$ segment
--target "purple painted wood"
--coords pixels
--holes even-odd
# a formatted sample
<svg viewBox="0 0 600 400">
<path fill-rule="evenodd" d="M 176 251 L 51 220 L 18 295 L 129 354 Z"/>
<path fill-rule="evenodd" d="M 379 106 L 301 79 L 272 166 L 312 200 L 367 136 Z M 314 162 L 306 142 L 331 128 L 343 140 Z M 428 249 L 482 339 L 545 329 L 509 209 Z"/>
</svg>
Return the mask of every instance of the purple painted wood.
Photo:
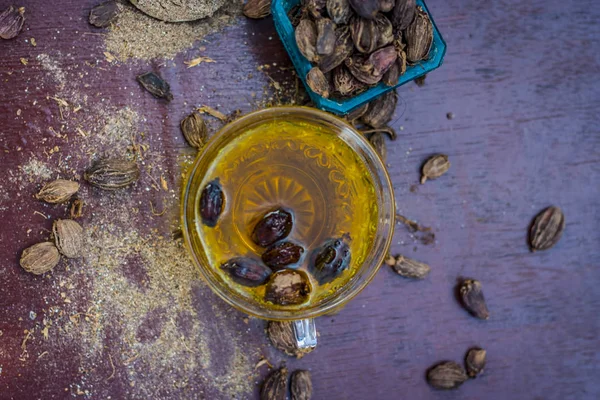
<svg viewBox="0 0 600 400">
<path fill-rule="evenodd" d="M 318 318 L 319 348 L 301 360 L 286 359 L 289 369 L 306 368 L 312 370 L 316 399 L 596 399 L 600 397 L 600 317 L 600 235 L 599 231 L 600 93 L 596 82 L 600 79 L 600 8 L 596 1 L 505 1 L 497 2 L 429 0 L 428 4 L 449 46 L 444 65 L 428 77 L 424 88 L 411 84 L 402 87 L 394 127 L 399 133 L 398 140 L 389 144 L 388 162 L 400 213 L 434 229 L 437 242 L 425 247 L 399 225 L 392 250 L 431 264 L 432 274 L 423 282 L 408 282 L 384 267 L 369 287 L 337 315 Z M 129 105 L 144 115 L 143 127 L 151 143 L 164 151 L 170 187 L 179 183 L 178 155 L 189 151 L 179 133 L 178 123 L 194 104 L 217 106 L 225 112 L 254 109 L 252 91 L 259 95 L 269 80 L 255 68 L 264 64 L 290 65 L 270 21 L 243 21 L 210 38 L 203 54 L 217 61 L 188 70 L 182 62 L 198 55 L 192 51 L 179 55 L 174 63 L 157 61 L 88 68 L 85 63 L 103 59 L 102 36 L 82 34 L 96 31 L 87 25 L 86 16 L 94 1 L 55 0 L 50 10 L 44 2 L 29 0 L 22 3 L 27 9 L 25 31 L 14 41 L 0 41 L 0 171 L 0 228 L 0 399 L 63 398 L 77 396 L 76 383 L 87 382 L 90 398 L 131 398 L 125 365 L 118 365 L 114 379 L 106 380 L 112 369 L 107 361 L 92 371 L 79 370 L 79 350 L 61 341 L 44 342 L 39 331 L 27 346 L 32 357 L 19 361 L 24 330 L 33 328 L 28 311 L 46 309 L 59 292 L 48 279 L 26 275 L 17 265 L 21 250 L 45 236 L 52 223 L 31 212 L 39 209 L 53 218 L 64 216 L 64 208 L 41 207 L 31 196 L 39 182 L 15 185 L 10 175 L 33 154 L 60 144 L 63 155 L 75 150 L 44 129 L 54 122 L 46 96 L 53 96 L 57 87 L 42 83 L 43 74 L 35 56 L 42 53 L 55 55 L 69 72 L 81 70 L 90 84 L 80 92 L 119 106 Z M 277 364 L 286 358 L 267 345 L 261 320 L 243 324 L 243 315 L 230 309 L 199 284 L 193 296 L 196 309 L 208 315 L 219 309 L 229 314 L 226 324 L 207 321 L 207 329 L 215 332 L 209 346 L 223 358 L 231 351 L 222 335 L 243 329 L 248 343 L 244 351 L 258 361 L 258 351 Z M 425 369 L 441 359 L 461 360 L 470 345 L 488 349 L 488 365 L 483 375 L 452 393 L 434 391 L 424 382 Z M 527 227 L 537 212 L 552 203 L 561 207 L 566 215 L 566 231 L 556 248 L 531 255 L 526 246 Z M 453 298 L 453 288 L 459 276 L 477 277 L 483 284 L 491 315 L 489 322 L 469 318 Z M 169 104 L 157 101 L 137 87 L 132 77 L 150 66 L 157 68 L 171 84 L 175 99 Z M 191 386 L 174 395 L 157 389 L 154 398 L 228 398 L 215 393 L 200 367 L 190 372 Z M 448 153 L 452 166 L 447 175 L 410 190 L 419 180 L 419 166 L 432 152 Z M 156 219 L 141 205 L 138 228 L 169 233 L 174 220 Z M 107 353 L 119 347 L 119 326 L 102 337 Z M 137 187 L 131 193 L 145 203 L 157 195 Z M 87 287 L 80 287 L 75 301 L 85 304 Z M 99 204 L 99 193 L 89 192 L 91 204 Z M 78 160 L 72 167 L 81 173 L 87 164 Z M 39 44 L 34 48 L 24 40 L 34 36 Z M 289 74 L 289 70 L 272 74 L 275 80 Z M 64 266 L 52 274 L 68 276 Z M 21 56 L 30 59 L 27 67 L 20 63 Z"/>
</svg>

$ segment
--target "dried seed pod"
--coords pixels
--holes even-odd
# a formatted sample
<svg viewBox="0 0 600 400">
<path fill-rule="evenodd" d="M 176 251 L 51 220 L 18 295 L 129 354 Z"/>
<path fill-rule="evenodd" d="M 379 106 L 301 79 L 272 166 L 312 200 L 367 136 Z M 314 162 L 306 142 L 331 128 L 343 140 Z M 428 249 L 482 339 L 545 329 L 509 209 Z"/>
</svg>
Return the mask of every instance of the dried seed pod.
<svg viewBox="0 0 600 400">
<path fill-rule="evenodd" d="M 349 4 L 348 0 L 328 0 L 326 5 L 328 13 L 331 19 L 337 24 L 347 24 L 353 12 Z"/>
<path fill-rule="evenodd" d="M 394 8 L 396 1 L 397 0 L 379 0 L 379 10 L 382 12 L 386 13 L 392 11 L 393 7 Z"/>
<path fill-rule="evenodd" d="M 271 373 L 265 380 L 261 388 L 260 395 L 260 400 L 286 400 L 288 381 L 287 375 L 288 373 L 287 369 L 285 366 Z"/>
<path fill-rule="evenodd" d="M 396 61 L 384 75 L 382 81 L 385 85 L 391 87 L 397 85 L 399 82 L 400 77 L 406 70 L 406 59 L 405 52 L 402 51 L 399 55 L 398 59 Z"/>
<path fill-rule="evenodd" d="M 361 121 L 366 124 L 374 128 L 381 128 L 387 125 L 391 120 L 396 108 L 397 100 L 397 94 L 395 90 L 391 90 L 370 102 L 368 111 L 362 116 Z"/>
<path fill-rule="evenodd" d="M 298 348 L 293 326 L 293 323 L 288 321 L 269 321 L 267 328 L 267 333 L 271 342 L 274 347 L 290 356 L 294 356 L 300 358 L 314 350 L 314 347 L 302 348 Z"/>
<path fill-rule="evenodd" d="M 189 145 L 198 149 L 201 149 L 204 145 L 206 141 L 207 133 L 207 128 L 205 123 L 203 119 L 199 113 L 194 112 L 188 116 L 181 121 L 180 127 L 183 134 L 185 138 Z"/>
<path fill-rule="evenodd" d="M 468 279 L 461 282 L 458 287 L 458 291 L 461 303 L 468 312 L 477 318 L 487 320 L 489 317 L 489 313 L 482 290 L 482 286 L 480 281 Z"/>
<path fill-rule="evenodd" d="M 309 72 L 306 77 L 306 82 L 307 84 L 313 92 L 325 98 L 329 98 L 329 82 L 327 78 L 321 70 L 317 67 L 313 67 Z"/>
<path fill-rule="evenodd" d="M 339 65 L 333 72 L 333 82 L 334 88 L 336 92 L 343 96 L 348 96 L 357 94 L 368 88 L 367 85 L 357 80 L 344 65 Z"/>
<path fill-rule="evenodd" d="M 271 0 L 248 0 L 248 2 L 244 5 L 243 12 L 246 17 L 254 19 L 261 19 L 266 17 L 271 14 Z"/>
<path fill-rule="evenodd" d="M 311 400 L 313 388 L 312 387 L 311 373 L 306 370 L 297 370 L 292 373 L 291 378 L 291 383 L 290 387 L 291 395 L 291 400 Z"/>
<path fill-rule="evenodd" d="M 70 215 L 72 219 L 79 218 L 83 215 L 83 207 L 84 203 L 83 201 L 79 199 L 75 199 L 71 205 L 70 211 Z"/>
<path fill-rule="evenodd" d="M 393 28 L 391 22 L 382 14 L 378 14 L 374 20 L 375 26 L 377 30 L 378 34 L 378 41 L 375 48 L 380 48 L 388 45 L 389 44 L 393 43 L 394 39 Z"/>
<path fill-rule="evenodd" d="M 416 9 L 416 0 L 396 0 L 396 3 L 390 17 L 392 24 L 396 32 L 400 32 L 405 30 L 411 23 L 413 21 Z"/>
<path fill-rule="evenodd" d="M 363 105 L 356 108 L 351 111 L 346 115 L 346 119 L 353 125 L 359 119 L 367 112 L 369 107 L 369 103 L 367 103 Z"/>
<path fill-rule="evenodd" d="M 317 38 L 317 28 L 315 23 L 311 20 L 307 18 L 302 18 L 295 31 L 296 42 L 301 54 L 311 62 L 318 62 L 319 59 L 316 48 Z"/>
<path fill-rule="evenodd" d="M 415 84 L 419 87 L 423 87 L 425 85 L 425 81 L 427 77 L 427 74 L 422 75 L 414 79 Z"/>
<path fill-rule="evenodd" d="M 468 376 L 472 378 L 475 378 L 482 373 L 483 373 L 486 362 L 486 350 L 479 348 L 471 348 L 467 353 L 465 360 L 465 365 Z"/>
<path fill-rule="evenodd" d="M 267 247 L 287 237 L 291 231 L 293 226 L 293 218 L 291 213 L 281 208 L 279 208 L 264 215 L 256 225 L 252 234 L 252 239 L 254 243 L 262 247 Z"/>
<path fill-rule="evenodd" d="M 89 23 L 94 26 L 101 28 L 107 27 L 111 25 L 118 17 L 123 7 L 117 2 L 112 0 L 111 1 L 107 1 L 96 6 L 90 11 L 89 18 Z"/>
<path fill-rule="evenodd" d="M 284 306 L 289 305 L 296 305 L 301 304 L 307 301 L 312 290 L 308 277 L 304 271 L 286 269 L 274 273 L 271 277 L 266 286 L 265 293 L 265 300 L 275 304 Z"/>
<path fill-rule="evenodd" d="M 442 154 L 438 154 L 431 157 L 426 161 L 422 168 L 422 175 L 420 183 L 423 184 L 425 183 L 427 179 L 434 179 L 438 178 L 447 172 L 450 167 L 450 163 L 447 155 Z"/>
<path fill-rule="evenodd" d="M 329 55 L 325 56 L 320 59 L 319 66 L 323 73 L 327 73 L 343 63 L 352 53 L 354 49 L 349 27 L 347 26 L 343 26 L 336 29 L 336 43 L 334 51 Z"/>
<path fill-rule="evenodd" d="M 369 85 L 375 85 L 380 81 L 385 73 L 393 64 L 397 58 L 397 54 L 393 46 L 387 46 L 374 52 L 369 56 L 355 55 L 350 57 L 345 60 L 345 64 L 353 75 L 359 80 Z"/>
<path fill-rule="evenodd" d="M 393 30 L 392 26 L 388 19 L 383 14 L 378 14 L 375 19 L 370 20 L 356 16 L 351 19 L 350 24 L 351 33 L 353 41 L 357 50 L 362 53 L 369 54 L 375 50 L 390 44 L 394 41 Z"/>
<path fill-rule="evenodd" d="M 555 206 L 551 206 L 539 213 L 535 218 L 530 228 L 529 237 L 530 250 L 534 252 L 538 250 L 545 250 L 551 248 L 558 242 L 562 235 L 565 225 L 565 217 L 560 208 Z"/>
<path fill-rule="evenodd" d="M 379 155 L 381 159 L 384 163 L 387 161 L 387 150 L 384 137 L 384 134 L 377 132 L 370 136 L 369 141 L 370 143 Z"/>
<path fill-rule="evenodd" d="M 350 266 L 351 258 L 351 254 L 349 246 L 347 242 L 350 238 L 347 234 L 340 238 L 327 241 L 322 247 L 315 250 L 309 268 L 310 271 L 320 284 L 324 284 L 332 281 Z"/>
<path fill-rule="evenodd" d="M 68 180 L 59 179 L 57 180 L 46 183 L 40 191 L 34 196 L 38 199 L 50 203 L 62 203 L 68 201 L 74 194 L 78 192 L 80 185 L 76 182 Z"/>
<path fill-rule="evenodd" d="M 377 13 L 379 12 L 380 8 L 379 0 L 349 0 L 350 5 L 355 12 L 360 16 L 364 18 L 370 19 L 374 19 Z"/>
<path fill-rule="evenodd" d="M 395 257 L 390 257 L 386 260 L 386 264 L 390 265 L 394 271 L 400 275 L 408 278 L 419 279 L 424 279 L 429 273 L 431 269 L 429 265 L 417 261 L 403 256 L 399 255 Z"/>
<path fill-rule="evenodd" d="M 318 19 L 322 17 L 326 9 L 326 4 L 327 0 L 303 0 L 305 9 L 314 19 Z"/>
<path fill-rule="evenodd" d="M 18 8 L 13 6 L 10 6 L 0 13 L 0 38 L 5 39 L 11 39 L 17 36 L 20 32 L 22 28 L 25 19 L 24 17 L 25 7 Z"/>
<path fill-rule="evenodd" d="M 236 257 L 222 264 L 220 268 L 228 273 L 234 281 L 242 285 L 250 287 L 255 287 L 263 284 L 272 273 L 271 269 L 264 265 L 260 261 L 246 257 Z"/>
<path fill-rule="evenodd" d="M 89 183 L 96 187 L 106 190 L 115 190 L 126 187 L 137 181 L 140 175 L 139 167 L 136 162 L 121 158 L 106 158 L 98 161 L 94 164 L 85 172 L 84 177 Z"/>
<path fill-rule="evenodd" d="M 60 255 L 58 250 L 54 244 L 50 242 L 43 242 L 34 245 L 24 250 L 20 259 L 20 266 L 26 271 L 36 275 L 40 275 L 49 271 L 57 265 L 60 259 Z"/>
<path fill-rule="evenodd" d="M 68 220 L 59 220 L 61 219 L 54 221 L 52 230 L 55 241 L 55 246 L 62 254 L 68 258 L 78 258 L 81 256 L 81 252 L 83 248 L 83 228 L 75 221 L 67 219 Z"/>
<path fill-rule="evenodd" d="M 165 81 L 158 75 L 153 72 L 149 72 L 138 76 L 137 77 L 138 82 L 149 92 L 156 98 L 163 98 L 169 101 L 173 99 L 173 96 L 170 91 L 170 85 Z"/>
<path fill-rule="evenodd" d="M 297 263 L 300 259 L 304 251 L 303 247 L 290 242 L 280 242 L 269 247 L 262 256 L 263 262 L 274 270 L 279 270 L 286 266 Z"/>
<path fill-rule="evenodd" d="M 337 37 L 335 32 L 336 26 L 334 22 L 327 18 L 321 18 L 316 21 L 317 31 L 317 40 L 316 47 L 318 55 L 328 55 L 332 53 L 335 47 Z"/>
<path fill-rule="evenodd" d="M 407 45 L 407 61 L 411 63 L 415 63 L 428 57 L 433 39 L 433 27 L 428 15 L 423 10 L 421 7 L 417 7 L 417 12 L 414 19 L 405 32 L 405 37 Z"/>
<path fill-rule="evenodd" d="M 438 364 L 432 367 L 427 373 L 427 379 L 429 384 L 434 388 L 448 390 L 457 388 L 469 378 L 462 367 L 455 362 L 447 361 Z"/>
<path fill-rule="evenodd" d="M 379 39 L 379 34 L 374 20 L 366 19 L 359 16 L 353 16 L 350 21 L 350 28 L 352 39 L 357 50 L 362 53 L 369 54 L 375 50 Z"/>
<path fill-rule="evenodd" d="M 222 213 L 225 201 L 225 197 L 220 184 L 219 178 L 215 178 L 205 186 L 201 194 L 200 203 L 200 215 L 203 223 L 209 227 L 215 227 L 221 214 Z"/>
</svg>

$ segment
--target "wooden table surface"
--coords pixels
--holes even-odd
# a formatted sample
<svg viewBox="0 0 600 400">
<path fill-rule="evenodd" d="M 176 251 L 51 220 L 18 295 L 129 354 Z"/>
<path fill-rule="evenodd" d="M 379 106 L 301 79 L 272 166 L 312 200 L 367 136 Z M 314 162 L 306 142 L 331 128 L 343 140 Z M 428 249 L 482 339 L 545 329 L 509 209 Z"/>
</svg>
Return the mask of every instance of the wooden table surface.
<svg viewBox="0 0 600 400">
<path fill-rule="evenodd" d="M 443 66 L 429 75 L 423 88 L 410 83 L 399 89 L 400 100 L 392 126 L 399 132 L 398 140 L 388 143 L 388 163 L 400 213 L 435 230 L 436 243 L 426 246 L 399 224 L 391 249 L 432 265 L 431 275 L 418 283 L 398 277 L 388 268 L 382 268 L 372 283 L 337 315 L 318 318 L 319 347 L 301 360 L 288 359 L 268 345 L 262 320 L 244 321 L 244 315 L 226 306 L 206 288 L 198 289 L 194 300 L 208 330 L 214 333 L 213 359 L 226 358 L 232 350 L 221 338 L 243 330 L 244 352 L 253 366 L 263 354 L 275 365 L 285 360 L 289 369 L 311 369 L 316 399 L 600 399 L 600 188 L 600 6 L 596 0 L 568 1 L 548 0 L 484 2 L 471 0 L 428 0 L 428 5 L 449 47 Z M 29 276 L 18 265 L 21 250 L 47 237 L 53 219 L 65 216 L 66 208 L 43 205 L 32 197 L 43 181 L 19 179 L 18 174 L 33 156 L 41 159 L 54 172 L 66 171 L 49 151 L 57 145 L 63 157 L 78 151 L 76 142 L 56 136 L 48 127 L 60 128 L 54 101 L 46 98 L 57 94 L 57 83 L 49 80 L 38 55 L 46 54 L 60 64 L 68 84 L 77 83 L 81 94 L 116 107 L 128 107 L 138 113 L 149 144 L 160 148 L 166 179 L 177 191 L 181 183 L 180 155 L 191 153 L 180 134 L 177 122 L 196 105 L 209 105 L 227 113 L 240 108 L 244 113 L 253 110 L 270 78 L 256 69 L 260 65 L 291 66 L 270 20 L 241 20 L 202 43 L 202 54 L 217 61 L 188 69 L 183 62 L 199 55 L 198 45 L 171 60 L 104 62 L 103 36 L 87 24 L 87 14 L 96 1 L 58 0 L 51 2 L 23 0 L 27 18 L 24 31 L 16 40 L 0 41 L 0 280 L 0 399 L 121 398 L 257 398 L 257 387 L 268 368 L 258 368 L 248 391 L 233 395 L 217 390 L 201 366 L 190 367 L 188 387 L 176 389 L 166 377 L 154 392 L 137 390 L 147 382 L 160 382 L 150 369 L 131 381 L 131 366 L 115 355 L 88 371 L 80 367 L 84 355 L 69 342 L 52 335 L 45 341 L 40 320 L 59 295 L 56 283 L 74 273 L 62 263 L 46 277 Z M 489 358 L 484 374 L 453 392 L 439 392 L 426 385 L 425 370 L 439 360 L 461 361 L 470 346 L 485 347 Z M 532 217 L 551 204 L 560 206 L 566 215 L 566 229 L 560 242 L 549 251 L 529 253 L 525 237 Z M 456 302 L 452 290 L 460 276 L 481 280 L 491 314 L 489 321 L 472 319 Z M 140 216 L 134 220 L 141 232 L 156 228 L 167 235 L 177 216 L 156 218 L 148 213 L 147 199 L 154 199 L 155 191 L 143 190 L 151 181 L 145 176 L 130 194 L 140 201 Z M 136 84 L 135 75 L 154 67 L 170 82 L 175 99 L 169 104 L 154 99 Z M 420 165 L 431 153 L 447 153 L 453 166 L 444 177 L 417 187 Z M 118 347 L 120 338 L 106 333 L 100 339 L 107 351 Z M 105 194 L 88 189 L 86 203 L 100 205 Z M 74 157 L 69 167 L 80 175 L 89 162 Z M 72 297 L 85 310 L 85 292 L 93 289 L 84 285 Z M 292 73 L 273 67 L 273 79 L 286 80 Z M 213 321 L 213 309 L 222 310 L 228 317 Z M 29 38 L 36 37 L 37 47 L 30 45 Z M 82 224 L 95 216 L 85 215 Z"/>
</svg>

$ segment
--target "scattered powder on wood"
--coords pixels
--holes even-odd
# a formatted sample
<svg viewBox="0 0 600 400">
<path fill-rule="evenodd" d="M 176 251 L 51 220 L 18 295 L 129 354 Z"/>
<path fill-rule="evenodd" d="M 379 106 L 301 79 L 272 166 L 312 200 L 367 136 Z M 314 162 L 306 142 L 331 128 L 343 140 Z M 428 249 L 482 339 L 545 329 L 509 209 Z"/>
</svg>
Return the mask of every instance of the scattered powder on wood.
<svg viewBox="0 0 600 400">
<path fill-rule="evenodd" d="M 146 59 L 162 58 L 171 59 L 184 50 L 191 48 L 195 42 L 210 34 L 217 32 L 234 22 L 235 18 L 241 14 L 241 3 L 232 0 L 212 17 L 193 22 L 169 23 L 157 20 L 146 15 L 130 5 L 126 5 L 118 20 L 108 33 L 105 39 L 106 50 L 116 56 L 119 60 L 124 61 L 130 58 L 148 60 Z"/>
</svg>

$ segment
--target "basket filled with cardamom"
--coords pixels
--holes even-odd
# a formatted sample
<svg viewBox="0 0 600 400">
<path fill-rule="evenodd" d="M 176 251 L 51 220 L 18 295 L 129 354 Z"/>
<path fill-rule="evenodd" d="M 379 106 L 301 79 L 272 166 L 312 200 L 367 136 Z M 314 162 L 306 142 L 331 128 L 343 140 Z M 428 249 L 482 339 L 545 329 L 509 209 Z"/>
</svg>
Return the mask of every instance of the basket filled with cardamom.
<svg viewBox="0 0 600 400">
<path fill-rule="evenodd" d="M 447 48 L 423 0 L 273 0 L 272 13 L 277 31 L 291 59 L 315 106 L 329 112 L 344 115 L 383 94 L 414 79 L 418 78 L 439 67 L 442 63 Z"/>
</svg>

